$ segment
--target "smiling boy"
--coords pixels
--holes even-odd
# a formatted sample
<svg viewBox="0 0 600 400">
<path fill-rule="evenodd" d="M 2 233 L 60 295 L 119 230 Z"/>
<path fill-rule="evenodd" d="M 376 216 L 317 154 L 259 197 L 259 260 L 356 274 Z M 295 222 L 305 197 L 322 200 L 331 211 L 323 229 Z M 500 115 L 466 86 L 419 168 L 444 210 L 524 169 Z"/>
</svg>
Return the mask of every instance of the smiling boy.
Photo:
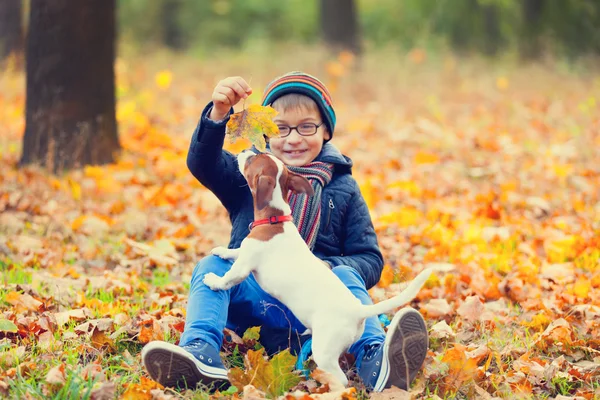
<svg viewBox="0 0 600 400">
<path fill-rule="evenodd" d="M 367 290 L 378 282 L 383 266 L 383 259 L 367 206 L 357 183 L 351 174 L 352 161 L 337 150 L 330 142 L 333 136 L 336 120 L 331 97 L 325 85 L 313 76 L 300 72 L 291 72 L 272 81 L 264 92 L 262 105 L 270 105 L 279 112 L 274 121 L 279 126 L 280 136 L 269 140 L 268 151 L 283 161 L 289 169 L 306 177 L 312 184 L 315 194 L 311 196 L 290 194 L 289 201 L 296 226 L 312 252 L 321 259 L 363 304 L 373 304 Z M 192 275 L 185 327 L 178 346 L 159 341 L 149 343 L 142 351 L 143 362 L 151 377 L 165 386 L 182 386 L 195 387 L 197 383 L 209 384 L 227 381 L 227 372 L 219 355 L 225 326 L 241 335 L 248 327 L 261 326 L 261 343 L 270 355 L 288 347 L 296 354 L 309 337 L 302 334 L 307 330 L 286 307 L 261 289 L 252 275 L 238 285 L 224 291 L 213 291 L 202 282 L 205 275 L 212 272 L 222 277 L 233 263 L 209 254 L 197 264 Z M 226 124 L 236 104 L 253 92 L 243 77 L 229 77 L 218 83 L 193 135 L 187 161 L 189 170 L 201 183 L 215 194 L 229 213 L 232 226 L 229 248 L 238 248 L 249 232 L 254 213 L 252 194 L 237 167 L 236 157 L 223 149 Z M 394 315 L 386 334 L 377 317 L 366 319 L 363 336 L 347 350 L 355 357 L 358 374 L 370 390 L 379 391 L 392 386 L 407 388 L 420 369 L 427 353 L 428 339 L 425 321 L 416 310 L 406 307 Z"/>
</svg>

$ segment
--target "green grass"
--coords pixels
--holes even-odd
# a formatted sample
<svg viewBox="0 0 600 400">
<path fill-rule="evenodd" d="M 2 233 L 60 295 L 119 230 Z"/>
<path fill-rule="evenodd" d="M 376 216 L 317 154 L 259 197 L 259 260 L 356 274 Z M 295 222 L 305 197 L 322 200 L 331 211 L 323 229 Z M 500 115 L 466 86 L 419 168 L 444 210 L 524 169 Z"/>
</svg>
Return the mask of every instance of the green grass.
<svg viewBox="0 0 600 400">
<path fill-rule="evenodd" d="M 113 291 L 108 291 L 101 289 L 94 290 L 91 284 L 89 284 L 86 290 L 85 295 L 86 299 L 97 299 L 105 303 L 113 303 L 115 300 L 115 296 Z"/>
<path fill-rule="evenodd" d="M 32 272 L 28 269 L 24 269 L 23 265 L 14 264 L 11 260 L 7 259 L 0 259 L 0 272 L 2 275 L 2 279 L 0 282 L 3 286 L 14 284 L 31 284 L 32 280 Z"/>
<path fill-rule="evenodd" d="M 14 380 L 9 381 L 9 392 L 12 398 L 26 398 L 63 400 L 90 399 L 93 387 L 97 379 L 89 378 L 85 381 L 82 377 L 82 373 L 81 368 L 73 370 L 65 368 L 65 384 L 53 386 L 46 383 L 45 380 L 46 376 L 52 367 L 61 364 L 54 364 L 45 369 L 37 369 L 28 374 L 23 374 L 18 371 Z"/>
<path fill-rule="evenodd" d="M 161 288 L 165 286 L 171 282 L 169 271 L 165 269 L 157 269 L 153 271 L 152 279 L 151 282 L 152 286 Z"/>
</svg>

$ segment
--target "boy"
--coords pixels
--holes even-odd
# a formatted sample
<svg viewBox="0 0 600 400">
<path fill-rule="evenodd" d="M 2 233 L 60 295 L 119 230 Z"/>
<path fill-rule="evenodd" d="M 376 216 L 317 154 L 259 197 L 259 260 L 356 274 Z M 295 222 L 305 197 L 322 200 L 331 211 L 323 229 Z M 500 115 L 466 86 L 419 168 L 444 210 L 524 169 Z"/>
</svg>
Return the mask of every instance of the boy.
<svg viewBox="0 0 600 400">
<path fill-rule="evenodd" d="M 315 196 L 291 195 L 290 202 L 295 223 L 310 248 L 364 304 L 373 304 L 367 291 L 378 282 L 384 264 L 367 206 L 351 173 L 352 160 L 340 153 L 330 142 L 334 132 L 336 118 L 329 92 L 318 79 L 302 72 L 292 72 L 276 79 L 268 85 L 263 96 L 262 105 L 270 105 L 279 112 L 273 121 L 279 126 L 280 136 L 269 140 L 268 150 L 292 170 L 307 177 L 315 190 Z M 197 264 L 192 276 L 185 328 L 178 346 L 158 341 L 149 343 L 142 351 L 143 362 L 151 377 L 165 386 L 182 386 L 195 387 L 197 383 L 218 384 L 228 379 L 219 354 L 223 339 L 223 329 L 227 327 L 241 334 L 250 326 L 261 326 L 261 342 L 270 355 L 289 346 L 296 354 L 308 338 L 303 333 L 306 329 L 284 305 L 261 289 L 252 275 L 238 285 L 226 291 L 213 291 L 202 283 L 205 274 L 212 272 L 222 277 L 232 263 L 209 254 Z M 235 156 L 223 149 L 226 125 L 234 105 L 251 94 L 252 90 L 242 77 L 229 77 L 218 83 L 193 135 L 187 161 L 190 171 L 206 187 L 216 195 L 229 212 L 232 228 L 229 248 L 238 248 L 248 233 L 254 214 L 252 196 L 243 177 L 239 172 Z M 376 316 L 367 319 L 362 337 L 347 350 L 354 355 L 358 372 L 368 389 L 379 391 L 392 385 L 406 389 L 419 371 L 426 356 L 428 340 L 425 322 L 416 310 L 406 306 L 394 316 L 386 334 Z"/>
</svg>

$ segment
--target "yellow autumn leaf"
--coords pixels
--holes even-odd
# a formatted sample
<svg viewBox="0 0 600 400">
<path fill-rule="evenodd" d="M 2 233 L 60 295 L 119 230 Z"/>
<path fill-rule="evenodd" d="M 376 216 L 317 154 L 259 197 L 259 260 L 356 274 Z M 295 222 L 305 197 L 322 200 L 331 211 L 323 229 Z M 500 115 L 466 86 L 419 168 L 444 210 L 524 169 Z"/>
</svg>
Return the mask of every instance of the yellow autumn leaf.
<svg viewBox="0 0 600 400">
<path fill-rule="evenodd" d="M 541 312 L 532 317 L 531 321 L 526 321 L 522 322 L 522 325 L 533 329 L 536 331 L 540 332 L 544 331 L 547 327 L 553 320 L 546 314 Z"/>
<path fill-rule="evenodd" d="M 168 70 L 163 70 L 156 74 L 155 79 L 157 86 L 161 89 L 165 90 L 169 88 L 171 84 L 172 80 L 172 72 Z"/>
<path fill-rule="evenodd" d="M 244 138 L 249 140 L 255 147 L 261 151 L 266 151 L 266 144 L 264 136 L 271 138 L 279 136 L 279 129 L 272 119 L 279 113 L 270 106 L 262 106 L 255 104 L 250 106 L 246 109 L 240 112 L 233 114 L 227 124 L 227 133 L 230 139 L 233 144 L 237 138 Z"/>
<path fill-rule="evenodd" d="M 414 162 L 417 164 L 430 164 L 439 162 L 439 158 L 436 154 L 428 152 L 422 151 L 420 151 L 415 154 L 414 158 Z"/>
<path fill-rule="evenodd" d="M 505 77 L 498 77 L 496 80 L 496 85 L 498 89 L 503 90 L 507 89 L 509 84 L 509 82 L 507 78 Z"/>
<path fill-rule="evenodd" d="M 575 282 L 575 283 L 573 287 L 573 292 L 578 298 L 583 299 L 587 298 L 591 289 L 591 283 L 588 279 L 580 278 Z"/>
<path fill-rule="evenodd" d="M 73 198 L 73 199 L 77 201 L 81 199 L 82 190 L 80 184 L 70 178 L 68 179 L 69 187 L 70 187 Z"/>
</svg>

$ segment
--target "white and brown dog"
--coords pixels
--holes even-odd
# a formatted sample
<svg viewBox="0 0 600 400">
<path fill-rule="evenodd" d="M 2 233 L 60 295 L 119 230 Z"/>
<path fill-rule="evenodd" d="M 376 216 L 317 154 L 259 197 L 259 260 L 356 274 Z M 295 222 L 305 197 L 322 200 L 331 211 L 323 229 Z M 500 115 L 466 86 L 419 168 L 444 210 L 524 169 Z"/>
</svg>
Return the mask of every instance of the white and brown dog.
<svg viewBox="0 0 600 400">
<path fill-rule="evenodd" d="M 230 270 L 222 278 L 213 273 L 206 274 L 203 282 L 213 290 L 226 290 L 246 279 L 252 272 L 261 287 L 288 307 L 311 333 L 313 358 L 319 368 L 330 373 L 346 387 L 348 381 L 338 362 L 340 355 L 362 336 L 366 318 L 384 313 L 404 305 L 414 298 L 433 270 L 428 269 L 420 273 L 400 295 L 373 305 L 363 305 L 331 270 L 311 252 L 292 221 L 290 207 L 287 201 L 288 190 L 312 195 L 313 190 L 307 179 L 287 169 L 279 159 L 267 154 L 256 155 L 250 151 L 245 151 L 238 156 L 239 169 L 246 179 L 254 198 L 255 218 L 250 234 L 243 241 L 239 249 L 215 248 L 212 254 L 234 262 Z"/>
</svg>

